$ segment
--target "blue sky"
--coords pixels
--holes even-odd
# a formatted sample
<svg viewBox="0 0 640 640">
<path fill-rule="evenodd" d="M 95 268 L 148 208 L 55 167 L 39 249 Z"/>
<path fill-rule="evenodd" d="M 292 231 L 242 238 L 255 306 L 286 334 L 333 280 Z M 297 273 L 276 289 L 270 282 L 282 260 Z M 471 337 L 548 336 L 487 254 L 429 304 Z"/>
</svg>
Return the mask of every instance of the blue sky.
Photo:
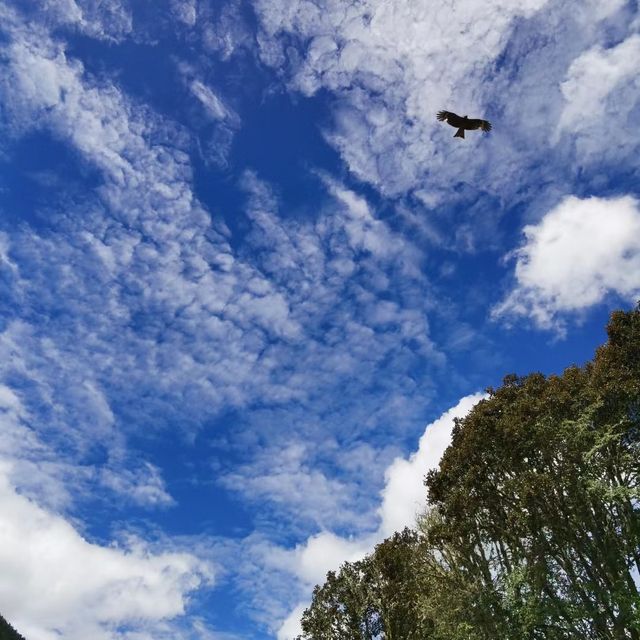
<svg viewBox="0 0 640 640">
<path fill-rule="evenodd" d="M 637 2 L 536 0 L 475 2 L 294 0 L 26 0 L 0 3 L 0 611 L 30 640 L 292 639 L 314 584 L 344 560 L 358 558 L 385 536 L 412 522 L 425 498 L 420 480 L 446 447 L 453 418 L 464 413 L 507 373 L 552 372 L 587 361 L 605 338 L 604 325 L 612 308 L 629 308 L 640 296 L 639 84 L 640 24 Z M 462 141 L 434 116 L 441 108 L 491 120 L 492 134 L 471 133 Z"/>
</svg>

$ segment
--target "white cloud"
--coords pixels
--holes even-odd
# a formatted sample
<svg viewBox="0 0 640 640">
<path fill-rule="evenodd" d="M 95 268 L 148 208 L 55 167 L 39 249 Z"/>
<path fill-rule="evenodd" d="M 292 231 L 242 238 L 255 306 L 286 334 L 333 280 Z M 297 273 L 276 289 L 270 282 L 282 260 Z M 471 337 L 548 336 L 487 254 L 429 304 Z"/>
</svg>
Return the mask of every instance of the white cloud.
<svg viewBox="0 0 640 640">
<path fill-rule="evenodd" d="M 202 44 L 207 51 L 217 53 L 224 60 L 228 60 L 239 50 L 245 50 L 252 49 L 255 39 L 253 31 L 248 25 L 241 0 L 229 0 L 223 3 L 199 5 L 199 12 L 202 16 L 200 23 L 202 27 Z"/>
<path fill-rule="evenodd" d="M 213 579 L 212 569 L 192 554 L 170 551 L 151 552 L 141 542 L 129 548 L 107 547 L 86 541 L 66 520 L 16 492 L 9 482 L 7 465 L 0 464 L 0 606 L 3 613 L 31 640 L 48 640 L 58 638 L 69 640 L 108 640 L 125 637 L 115 629 L 120 625 L 127 625 L 134 631 L 152 629 L 154 624 L 183 614 L 189 593 Z"/>
<path fill-rule="evenodd" d="M 202 104 L 212 119 L 219 121 L 228 122 L 231 126 L 235 127 L 239 126 L 239 119 L 237 114 L 226 105 L 223 101 L 211 88 L 199 80 L 193 80 L 190 85 L 191 91 Z"/>
<path fill-rule="evenodd" d="M 310 38 L 306 55 L 299 68 L 294 69 L 296 86 L 311 94 L 323 86 L 333 89 L 346 88 L 355 75 L 365 88 L 376 83 L 387 88 L 392 77 L 411 84 L 423 81 L 432 89 L 436 80 L 444 83 L 441 97 L 473 64 L 490 59 L 498 52 L 513 17 L 532 15 L 546 4 L 547 0 L 531 0 L 515 5 L 504 0 L 496 0 L 480 5 L 468 0 L 461 0 L 445 7 L 422 1 L 409 4 L 397 4 L 371 0 L 347 7 L 337 0 L 330 0 L 321 7 L 308 0 L 284 3 L 264 1 L 256 2 L 265 33 L 272 37 L 288 32 L 300 38 Z M 266 50 L 262 52 L 269 61 L 281 60 L 281 51 Z M 449 68 L 440 71 L 434 67 L 439 58 L 450 60 Z M 476 45 L 468 54 L 452 56 L 452 52 Z M 372 115 L 383 125 L 386 121 L 384 113 L 378 110 Z M 417 115 L 425 107 L 412 100 L 411 105 Z M 421 94 L 430 101 L 434 98 L 425 91 Z"/>
<path fill-rule="evenodd" d="M 57 456 L 55 449 L 44 442 L 36 430 L 31 427 L 33 417 L 26 409 L 19 395 L 12 388 L 0 383 L 0 462 L 7 477 L 20 493 L 28 497 L 37 496 L 41 503 L 54 510 L 65 510 L 73 501 L 70 484 L 77 488 L 86 484 L 90 479 L 90 472 L 86 469 L 72 465 Z"/>
<path fill-rule="evenodd" d="M 330 478 L 321 471 L 310 467 L 307 461 L 309 452 L 302 443 L 292 443 L 284 448 L 266 449 L 257 460 L 253 460 L 251 464 L 237 467 L 223 477 L 221 481 L 225 487 L 239 493 L 252 502 L 263 504 L 268 503 L 276 510 L 287 513 L 295 513 L 298 520 L 298 526 L 308 523 L 321 527 L 331 525 L 350 523 L 353 516 L 349 506 L 355 499 L 351 487 L 344 482 L 335 478 Z"/>
<path fill-rule="evenodd" d="M 135 460 L 120 444 L 111 445 L 111 459 L 97 469 L 94 465 L 80 465 L 74 455 L 61 456 L 55 442 L 45 430 L 34 429 L 33 425 L 38 423 L 36 416 L 27 411 L 19 395 L 7 386 L 0 384 L 0 462 L 6 465 L 6 473 L 12 484 L 22 495 L 38 500 L 40 504 L 54 511 L 65 511 L 70 509 L 77 500 L 98 490 L 107 489 L 118 497 L 120 503 L 132 503 L 145 507 L 160 507 L 174 504 L 173 498 L 169 495 L 159 469 L 137 456 Z M 71 445 L 71 438 L 65 434 L 62 438 L 62 444 Z M 91 397 L 81 396 L 80 401 L 90 405 Z M 94 419 L 97 435 L 100 429 L 98 421 Z M 104 397 L 100 395 L 97 402 L 104 403 Z"/>
<path fill-rule="evenodd" d="M 132 13 L 127 0 L 45 0 L 38 5 L 37 15 L 30 17 L 34 21 L 41 21 L 55 26 L 62 25 L 66 26 L 72 25 L 90 37 L 115 42 L 120 42 L 132 33 L 133 27 Z"/>
<path fill-rule="evenodd" d="M 525 244 L 514 252 L 516 285 L 506 299 L 494 311 L 495 316 L 507 314 L 530 316 L 540 327 L 562 326 L 561 315 L 580 311 L 601 302 L 610 292 L 631 301 L 640 294 L 640 207 L 637 200 L 629 196 L 610 198 L 593 197 L 584 199 L 568 196 L 546 214 L 539 223 L 524 227 Z"/>
<path fill-rule="evenodd" d="M 424 486 L 424 478 L 429 471 L 438 467 L 441 457 L 451 440 L 451 431 L 456 417 L 463 417 L 468 414 L 472 407 L 485 397 L 485 394 L 479 393 L 462 398 L 460 402 L 427 427 L 419 442 L 418 450 L 408 458 L 396 458 L 385 472 L 385 486 L 382 492 L 382 503 L 379 509 L 381 519 L 380 532 L 384 538 L 395 532 L 414 525 L 416 518 L 426 506 L 426 490 Z"/>
<path fill-rule="evenodd" d="M 307 606 L 307 603 L 301 603 L 294 608 L 278 630 L 277 635 L 278 640 L 289 640 L 297 637 L 302 634 L 301 618 Z"/>
<path fill-rule="evenodd" d="M 581 54 L 571 65 L 567 74 L 567 78 L 562 84 L 562 92 L 566 101 L 558 127 L 574 131 L 591 126 L 605 115 L 606 99 L 621 82 L 636 81 L 637 62 L 640 57 L 640 35 L 635 34 L 610 49 L 604 49 L 599 45 Z"/>
<path fill-rule="evenodd" d="M 303 545 L 297 546 L 293 553 L 292 561 L 298 578 L 302 580 L 304 584 L 311 586 L 323 581 L 328 571 L 335 570 L 344 562 L 353 562 L 363 558 L 372 548 L 373 536 L 347 539 L 328 531 L 324 531 L 310 537 Z"/>
<path fill-rule="evenodd" d="M 402 253 L 403 249 L 410 249 L 399 236 L 393 234 L 383 222 L 375 219 L 366 200 L 332 180 L 324 178 L 329 190 L 344 207 L 346 213 L 344 226 L 351 248 L 355 251 L 367 251 L 377 256 L 386 257 Z M 405 260 L 417 259 L 416 251 L 412 257 L 410 253 L 406 253 Z"/>
<path fill-rule="evenodd" d="M 198 12 L 197 0 L 171 0 L 171 5 L 172 11 L 176 18 L 188 26 L 192 27 L 196 24 Z"/>
<path fill-rule="evenodd" d="M 604 151 L 605 157 L 620 155 L 625 148 L 634 147 L 634 139 L 628 133 L 635 126 L 640 82 L 637 73 L 637 64 L 640 59 L 640 35 L 634 34 L 613 47 L 606 49 L 599 45 L 590 48 L 573 61 L 561 86 L 565 103 L 555 132 L 555 140 L 565 144 L 566 140 L 562 135 L 577 136 L 578 151 L 584 159 L 600 153 L 600 161 Z"/>
<path fill-rule="evenodd" d="M 100 481 L 103 486 L 110 489 L 129 501 L 144 506 L 169 506 L 174 504 L 174 500 L 167 492 L 160 470 L 155 466 L 147 462 L 136 468 L 130 469 L 119 468 L 115 470 L 111 468 L 104 468 L 100 470 Z"/>
</svg>

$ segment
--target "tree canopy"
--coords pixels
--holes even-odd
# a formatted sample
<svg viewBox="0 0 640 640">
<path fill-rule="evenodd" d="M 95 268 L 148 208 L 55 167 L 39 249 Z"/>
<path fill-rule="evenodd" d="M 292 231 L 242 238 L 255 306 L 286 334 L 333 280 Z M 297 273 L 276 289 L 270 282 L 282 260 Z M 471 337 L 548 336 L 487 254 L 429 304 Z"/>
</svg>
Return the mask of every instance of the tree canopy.
<svg viewBox="0 0 640 640">
<path fill-rule="evenodd" d="M 0 615 L 0 640 L 25 640 L 25 638 L 21 635 Z"/>
<path fill-rule="evenodd" d="M 613 313 L 608 326 L 608 341 L 585 366 L 567 368 L 562 375 L 510 375 L 454 427 L 452 441 L 438 468 L 425 477 L 428 501 L 414 531 L 406 529 L 383 542 L 363 561 L 344 564 L 338 572 L 330 572 L 324 585 L 315 588 L 311 605 L 303 614 L 301 640 L 358 640 L 399 639 L 470 640 L 503 638 L 541 640 L 640 640 L 640 304 L 634 311 Z"/>
</svg>

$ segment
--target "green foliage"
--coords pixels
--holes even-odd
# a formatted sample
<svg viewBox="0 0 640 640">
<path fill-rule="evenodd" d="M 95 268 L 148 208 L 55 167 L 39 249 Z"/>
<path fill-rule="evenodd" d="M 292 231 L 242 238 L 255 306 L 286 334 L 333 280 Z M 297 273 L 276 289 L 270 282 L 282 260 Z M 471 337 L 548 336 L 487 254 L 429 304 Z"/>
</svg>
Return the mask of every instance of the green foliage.
<svg viewBox="0 0 640 640">
<path fill-rule="evenodd" d="M 0 614 L 0 640 L 25 640 L 23 636 L 18 633 Z"/>
<path fill-rule="evenodd" d="M 427 639 L 433 626 L 429 617 L 421 615 L 420 598 L 415 598 L 421 586 L 419 573 L 414 570 L 415 558 L 420 554 L 418 533 L 405 529 L 377 546 L 374 554 L 358 562 L 344 564 L 339 573 L 329 572 L 325 584 L 314 589 L 314 605 L 303 614 L 302 624 L 306 638 L 322 638 L 326 640 L 373 640 L 380 637 L 401 640 Z"/>
<path fill-rule="evenodd" d="M 510 376 L 464 419 L 456 422 L 451 443 L 438 468 L 426 477 L 430 504 L 415 533 L 407 530 L 383 542 L 367 559 L 345 564 L 338 573 L 330 573 L 324 586 L 316 588 L 312 604 L 303 616 L 303 640 L 393 639 L 492 640 L 498 638 L 560 640 L 640 640 L 640 595 L 637 581 L 640 559 L 640 307 L 633 311 L 613 313 L 608 328 L 609 340 L 583 368 L 571 367 L 560 376 Z"/>
</svg>

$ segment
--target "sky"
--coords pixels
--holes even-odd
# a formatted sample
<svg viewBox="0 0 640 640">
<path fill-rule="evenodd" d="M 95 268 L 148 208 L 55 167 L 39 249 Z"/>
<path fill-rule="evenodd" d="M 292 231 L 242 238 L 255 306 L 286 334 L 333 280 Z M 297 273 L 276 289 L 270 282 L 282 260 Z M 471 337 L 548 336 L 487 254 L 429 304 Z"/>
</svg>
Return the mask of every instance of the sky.
<svg viewBox="0 0 640 640">
<path fill-rule="evenodd" d="M 427 502 L 422 480 L 447 447 L 454 416 L 462 416 L 508 373 L 555 372 L 586 362 L 606 339 L 605 324 L 612 309 L 630 309 L 640 297 L 640 15 L 637 1 L 611 0 L 449 0 L 17 0 L 0 2 L 0 611 L 28 640 L 291 640 L 300 630 L 300 615 L 327 571 L 369 552 L 383 537 L 412 524 Z M 469 132 L 463 141 L 434 116 L 443 109 L 491 120 L 492 133 Z"/>
</svg>

